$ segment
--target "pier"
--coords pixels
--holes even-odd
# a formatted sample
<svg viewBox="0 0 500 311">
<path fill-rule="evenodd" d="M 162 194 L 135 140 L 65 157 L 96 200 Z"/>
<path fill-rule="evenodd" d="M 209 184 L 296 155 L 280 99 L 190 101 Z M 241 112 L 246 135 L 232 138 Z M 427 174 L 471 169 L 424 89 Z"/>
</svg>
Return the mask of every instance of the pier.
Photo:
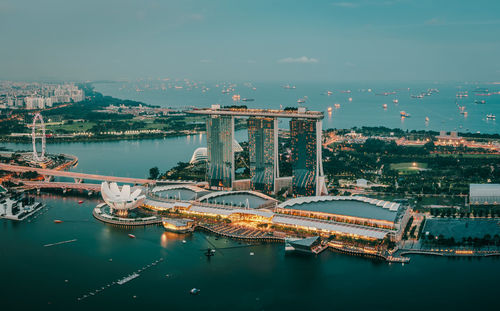
<svg viewBox="0 0 500 311">
<path fill-rule="evenodd" d="M 38 202 L 36 202 L 30 205 L 24 206 L 23 205 L 23 210 L 19 211 L 19 213 L 15 214 L 5 214 L 0 216 L 0 219 L 7 219 L 17 221 L 22 221 L 34 215 L 33 219 L 36 219 L 41 213 L 37 214 L 37 212 L 41 211 L 45 206 L 45 204 Z M 31 223 L 31 219 L 27 221 Z"/>
</svg>

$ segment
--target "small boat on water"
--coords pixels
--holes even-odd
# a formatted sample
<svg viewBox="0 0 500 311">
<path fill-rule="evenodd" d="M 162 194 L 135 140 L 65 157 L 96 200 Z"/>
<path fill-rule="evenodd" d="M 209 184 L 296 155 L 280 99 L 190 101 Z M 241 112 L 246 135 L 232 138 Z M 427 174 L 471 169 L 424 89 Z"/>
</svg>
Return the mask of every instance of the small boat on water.
<svg viewBox="0 0 500 311">
<path fill-rule="evenodd" d="M 61 223 L 64 221 L 60 220 L 54 220 L 54 223 Z"/>
<path fill-rule="evenodd" d="M 131 238 L 136 238 L 136 236 L 132 234 L 128 234 L 128 237 Z"/>
<path fill-rule="evenodd" d="M 337 103 L 335 105 L 334 103 L 334 107 L 337 109 L 340 108 L 341 105 Z"/>
<path fill-rule="evenodd" d="M 332 112 L 333 108 L 332 110 L 332 107 L 328 107 L 327 111 L 330 112 Z"/>
<path fill-rule="evenodd" d="M 82 204 L 84 201 L 83 200 L 79 200 L 78 203 L 78 204 Z"/>
<path fill-rule="evenodd" d="M 409 117 L 410 117 L 410 114 L 404 111 L 401 111 L 400 114 L 402 118 Z"/>
<path fill-rule="evenodd" d="M 256 100 L 252 98 L 251 98 L 244 98 L 240 100 L 247 102 L 254 101 Z"/>
<path fill-rule="evenodd" d="M 298 99 L 297 102 L 297 103 L 302 104 L 300 103 L 305 103 L 305 99 L 301 98 L 302 99 Z"/>
<path fill-rule="evenodd" d="M 201 289 L 193 288 L 190 290 L 190 294 L 195 295 L 199 294 L 200 290 Z"/>
<path fill-rule="evenodd" d="M 429 122 L 429 118 L 427 115 L 425 118 L 425 122 Z"/>
<path fill-rule="evenodd" d="M 393 99 L 393 103 L 397 104 L 399 102 L 398 99 Z"/>
<path fill-rule="evenodd" d="M 387 104 L 383 104 L 383 108 L 386 109 L 387 109 Z"/>
<path fill-rule="evenodd" d="M 486 119 L 489 120 L 496 120 L 496 115 L 489 113 L 491 114 L 487 114 Z"/>
<path fill-rule="evenodd" d="M 477 104 L 484 104 L 487 102 L 484 100 L 475 100 L 474 103 Z"/>
<path fill-rule="evenodd" d="M 352 102 L 352 97 L 349 97 L 348 100 L 350 102 Z"/>
</svg>

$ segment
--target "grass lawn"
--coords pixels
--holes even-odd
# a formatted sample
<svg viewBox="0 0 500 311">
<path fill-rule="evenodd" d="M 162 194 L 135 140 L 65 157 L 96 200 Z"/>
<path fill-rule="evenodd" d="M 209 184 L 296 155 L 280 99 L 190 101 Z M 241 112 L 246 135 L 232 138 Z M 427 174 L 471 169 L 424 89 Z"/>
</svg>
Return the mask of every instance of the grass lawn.
<svg viewBox="0 0 500 311">
<path fill-rule="evenodd" d="M 393 170 L 397 170 L 401 173 L 415 173 L 421 170 L 427 169 L 427 163 L 415 162 L 405 162 L 401 163 L 394 163 L 390 164 L 390 168 Z"/>
<path fill-rule="evenodd" d="M 425 225 L 424 232 L 428 232 L 435 236 L 442 235 L 446 238 L 452 237 L 456 240 L 461 240 L 462 238 L 473 237 L 481 238 L 488 234 L 492 237 L 497 234 L 500 235 L 500 227 L 498 224 L 498 220 L 484 219 L 428 219 Z"/>
<path fill-rule="evenodd" d="M 86 131 L 93 127 L 96 123 L 94 122 L 76 122 L 71 124 L 51 125 L 47 126 L 46 128 L 51 131 L 56 132 L 59 130 L 62 130 L 70 132 L 75 132 Z"/>
</svg>

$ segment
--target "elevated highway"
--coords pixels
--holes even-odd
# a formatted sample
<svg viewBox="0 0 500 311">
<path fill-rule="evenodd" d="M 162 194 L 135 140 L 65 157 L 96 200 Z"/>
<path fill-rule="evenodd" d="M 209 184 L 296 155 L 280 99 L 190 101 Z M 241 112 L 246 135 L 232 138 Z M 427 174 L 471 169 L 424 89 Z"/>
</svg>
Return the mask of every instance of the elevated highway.
<svg viewBox="0 0 500 311">
<path fill-rule="evenodd" d="M 80 173 L 76 172 L 66 171 L 51 169 L 36 168 L 32 167 L 24 166 L 13 165 L 2 163 L 0 163 L 0 170 L 1 170 L 19 173 L 25 172 L 34 171 L 41 175 L 45 177 L 49 177 L 53 176 L 62 177 L 73 178 L 76 183 L 80 183 L 84 180 L 88 180 L 103 181 L 124 183 L 133 184 L 158 184 L 156 183 L 165 184 L 196 184 L 195 181 L 167 180 L 153 180 L 141 178 L 120 177 L 95 174 Z"/>
<path fill-rule="evenodd" d="M 30 189 L 68 189 L 85 190 L 89 191 L 100 192 L 101 184 L 74 183 L 68 182 L 57 182 L 35 181 L 22 181 L 23 185 L 23 188 Z"/>
</svg>

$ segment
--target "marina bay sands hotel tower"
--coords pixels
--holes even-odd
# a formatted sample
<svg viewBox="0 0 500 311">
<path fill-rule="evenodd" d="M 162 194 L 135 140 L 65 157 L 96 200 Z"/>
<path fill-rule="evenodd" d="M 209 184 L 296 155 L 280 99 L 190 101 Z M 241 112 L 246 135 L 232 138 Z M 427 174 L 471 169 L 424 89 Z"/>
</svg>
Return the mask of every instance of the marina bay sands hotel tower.
<svg viewBox="0 0 500 311">
<path fill-rule="evenodd" d="M 296 110 L 278 110 L 235 108 L 222 108 L 218 105 L 214 105 L 209 109 L 195 109 L 189 112 L 206 116 L 207 136 L 207 154 L 208 158 L 207 179 L 210 188 L 235 189 L 235 171 L 233 146 L 234 134 L 234 117 L 248 117 L 247 124 L 248 125 L 250 172 L 249 188 L 258 191 L 269 194 L 278 192 L 283 187 L 291 188 L 294 195 L 310 196 L 326 194 L 326 187 L 323 174 L 321 148 L 322 136 L 322 120 L 323 116 L 322 112 L 306 111 L 304 107 Z M 278 148 L 278 118 L 290 118 L 290 134 L 291 140 L 293 177 L 279 177 Z M 238 183 L 245 182 L 238 179 Z"/>
</svg>

